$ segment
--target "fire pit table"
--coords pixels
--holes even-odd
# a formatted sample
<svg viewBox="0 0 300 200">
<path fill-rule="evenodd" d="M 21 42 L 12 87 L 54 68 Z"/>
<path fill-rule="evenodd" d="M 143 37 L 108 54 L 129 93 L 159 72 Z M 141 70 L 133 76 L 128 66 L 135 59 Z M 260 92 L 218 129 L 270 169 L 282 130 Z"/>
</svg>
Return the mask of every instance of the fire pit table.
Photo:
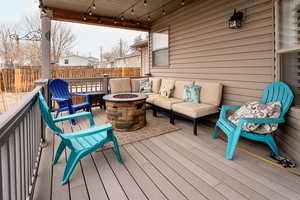
<svg viewBox="0 0 300 200">
<path fill-rule="evenodd" d="M 147 96 L 143 94 L 135 93 L 121 93 L 117 94 L 112 94 L 106 95 L 102 98 L 106 101 L 106 110 L 107 118 L 108 122 L 112 124 L 114 129 L 118 131 L 133 131 L 141 128 L 146 125 L 146 100 Z"/>
</svg>

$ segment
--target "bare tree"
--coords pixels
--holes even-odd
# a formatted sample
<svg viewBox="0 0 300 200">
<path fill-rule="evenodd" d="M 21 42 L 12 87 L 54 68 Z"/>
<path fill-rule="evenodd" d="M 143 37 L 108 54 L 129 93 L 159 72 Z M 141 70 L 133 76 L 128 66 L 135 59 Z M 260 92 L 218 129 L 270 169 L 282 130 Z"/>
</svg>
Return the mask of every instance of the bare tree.
<svg viewBox="0 0 300 200">
<path fill-rule="evenodd" d="M 67 55 L 71 50 L 75 44 L 76 38 L 72 31 L 72 29 L 67 25 L 60 22 L 56 22 L 52 21 L 51 28 L 51 59 L 53 63 L 57 63 L 58 62 L 60 57 Z M 25 18 L 24 29 L 27 32 L 33 31 L 40 30 L 41 23 L 39 15 L 33 15 Z"/>
<path fill-rule="evenodd" d="M 16 44 L 12 40 L 10 37 L 11 34 L 14 33 L 14 28 L 8 26 L 4 24 L 1 24 L 0 27 L 0 55 L 3 59 L 4 57 L 5 65 L 13 65 L 13 63 L 17 60 L 16 55 Z"/>
<path fill-rule="evenodd" d="M 112 48 L 111 52 L 114 58 L 121 57 L 123 57 L 129 54 L 130 50 L 129 46 L 127 41 L 120 38 L 118 42 L 118 44 L 117 44 Z"/>
</svg>

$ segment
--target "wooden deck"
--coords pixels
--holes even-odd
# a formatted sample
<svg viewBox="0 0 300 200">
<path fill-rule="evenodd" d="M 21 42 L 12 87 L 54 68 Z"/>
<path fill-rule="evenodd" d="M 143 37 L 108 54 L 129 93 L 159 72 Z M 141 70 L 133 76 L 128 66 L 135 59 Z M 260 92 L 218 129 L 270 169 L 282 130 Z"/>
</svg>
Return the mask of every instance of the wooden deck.
<svg viewBox="0 0 300 200">
<path fill-rule="evenodd" d="M 199 137 L 192 136 L 192 124 L 182 120 L 178 120 L 176 125 L 181 127 L 181 130 L 143 141 L 125 145 L 120 148 L 125 164 L 118 164 L 112 149 L 96 152 L 84 158 L 77 167 L 69 183 L 63 186 L 60 183 L 67 157 L 67 151 L 55 166 L 51 167 L 53 154 L 59 143 L 59 138 L 50 133 L 46 134 L 49 144 L 43 151 L 39 174 L 35 192 L 34 199 L 41 200 L 47 199 L 60 200 L 81 200 L 90 199 L 113 200 L 214 200 L 220 200 L 226 199 L 239 200 L 251 199 L 256 200 L 270 199 L 275 200 L 291 199 L 300 200 L 300 178 L 296 176 L 251 157 L 241 152 L 237 152 L 234 161 L 225 160 L 225 153 L 226 143 L 220 139 L 214 140 L 210 139 L 212 129 L 199 123 Z M 243 142 L 241 145 L 252 151 L 264 155 L 268 155 L 268 151 L 264 146 L 251 142 Z M 68 122 L 61 125 L 65 131 L 74 131 L 86 127 L 85 121 L 81 121 L 77 127 L 71 127 Z M 100 118 L 99 114 L 96 118 Z"/>
</svg>

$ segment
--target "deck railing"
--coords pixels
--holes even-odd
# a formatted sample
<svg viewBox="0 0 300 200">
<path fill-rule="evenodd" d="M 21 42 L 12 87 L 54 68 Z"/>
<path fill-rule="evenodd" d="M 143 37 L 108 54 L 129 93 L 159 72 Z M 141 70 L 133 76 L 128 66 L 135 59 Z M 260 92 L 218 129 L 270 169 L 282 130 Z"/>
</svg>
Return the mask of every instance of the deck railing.
<svg viewBox="0 0 300 200">
<path fill-rule="evenodd" d="M 104 75 L 103 77 L 93 78 L 71 78 L 63 79 L 68 82 L 69 86 L 69 91 L 72 93 L 92 93 L 97 92 L 107 94 L 109 93 L 109 80 L 115 78 L 142 78 L 147 76 L 140 76 L 124 77 L 110 76 Z M 85 99 L 81 97 L 73 97 L 73 103 L 75 104 L 82 103 Z M 53 100 L 51 103 L 51 108 L 55 108 L 55 103 Z"/>
<path fill-rule="evenodd" d="M 34 90 L 24 97 L 22 102 L 9 112 L 1 116 L 0 123 L 0 200 L 9 200 L 14 199 L 23 200 L 32 199 L 36 180 L 42 148 L 42 144 L 44 136 L 44 125 L 42 121 L 39 109 L 37 97 L 38 91 L 43 91 L 43 87 L 38 85 Z"/>
</svg>

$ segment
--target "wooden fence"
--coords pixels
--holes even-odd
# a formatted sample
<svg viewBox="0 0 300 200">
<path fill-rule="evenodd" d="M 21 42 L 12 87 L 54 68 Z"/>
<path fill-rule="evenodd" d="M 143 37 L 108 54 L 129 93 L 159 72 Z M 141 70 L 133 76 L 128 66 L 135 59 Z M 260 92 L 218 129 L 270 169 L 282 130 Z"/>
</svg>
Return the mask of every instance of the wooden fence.
<svg viewBox="0 0 300 200">
<path fill-rule="evenodd" d="M 9 92 L 26 92 L 34 90 L 34 81 L 40 79 L 40 75 L 41 67 L 19 67 L 14 69 L 4 69 L 0 70 L 0 91 Z M 140 68 L 103 68 L 81 67 L 60 67 L 56 66 L 52 68 L 52 78 L 60 78 L 64 79 L 69 78 L 98 78 L 106 74 L 109 76 L 118 77 L 125 77 L 140 76 Z"/>
</svg>

